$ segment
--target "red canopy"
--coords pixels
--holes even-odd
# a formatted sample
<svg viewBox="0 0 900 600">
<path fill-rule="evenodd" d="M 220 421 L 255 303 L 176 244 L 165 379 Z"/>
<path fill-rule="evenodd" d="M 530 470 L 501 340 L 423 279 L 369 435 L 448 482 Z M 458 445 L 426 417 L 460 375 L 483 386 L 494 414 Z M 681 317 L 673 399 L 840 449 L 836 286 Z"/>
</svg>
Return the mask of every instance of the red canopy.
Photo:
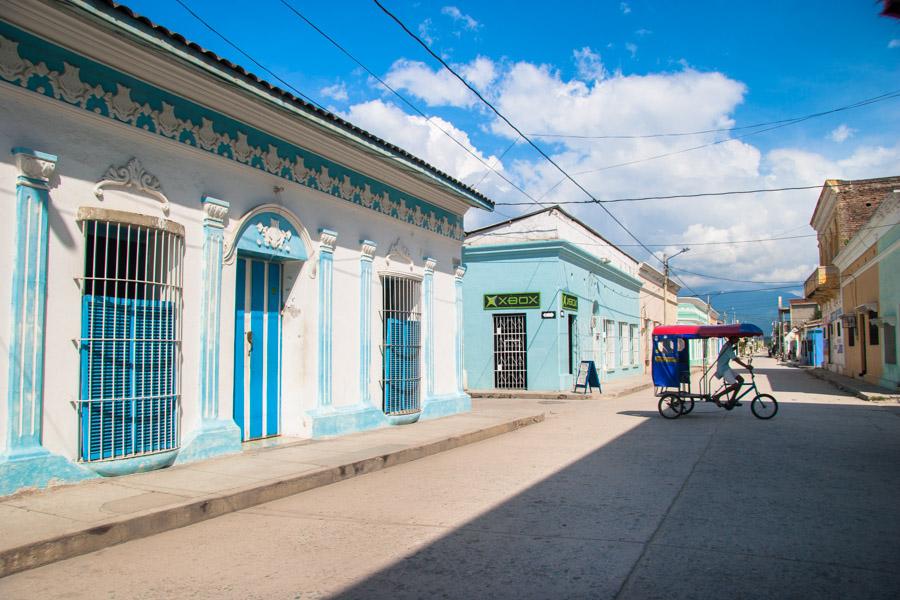
<svg viewBox="0 0 900 600">
<path fill-rule="evenodd" d="M 762 330 L 756 326 L 748 323 L 740 323 L 742 324 L 718 325 L 667 325 L 656 327 L 653 331 L 653 336 L 671 336 L 695 338 L 716 338 L 739 337 L 746 337 L 763 336 Z"/>
</svg>

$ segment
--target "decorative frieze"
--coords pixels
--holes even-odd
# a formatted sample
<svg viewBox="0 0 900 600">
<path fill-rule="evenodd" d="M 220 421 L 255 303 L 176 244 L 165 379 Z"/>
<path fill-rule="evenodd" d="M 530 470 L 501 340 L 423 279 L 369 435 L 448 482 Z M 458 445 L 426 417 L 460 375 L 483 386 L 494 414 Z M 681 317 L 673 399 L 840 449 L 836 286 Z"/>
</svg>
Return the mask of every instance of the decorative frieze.
<svg viewBox="0 0 900 600">
<path fill-rule="evenodd" d="M 264 171 L 453 239 L 462 240 L 464 236 L 462 217 L 423 201 L 287 142 L 184 99 L 27 34 L 7 24 L 0 23 L 0 79 L 102 116 Z M 160 199 L 166 211 L 169 204 L 151 176 L 133 175 L 127 165 L 107 174 L 102 182 L 122 184 L 125 176 L 140 189 Z M 55 64 L 62 64 L 62 71 L 55 70 L 43 59 L 52 55 Z"/>
<path fill-rule="evenodd" d="M 281 229 L 278 219 L 272 218 L 268 226 L 264 226 L 262 222 L 258 222 L 256 226 L 259 236 L 257 240 L 257 244 L 272 249 L 279 250 L 288 247 L 293 233 L 289 230 Z"/>
</svg>

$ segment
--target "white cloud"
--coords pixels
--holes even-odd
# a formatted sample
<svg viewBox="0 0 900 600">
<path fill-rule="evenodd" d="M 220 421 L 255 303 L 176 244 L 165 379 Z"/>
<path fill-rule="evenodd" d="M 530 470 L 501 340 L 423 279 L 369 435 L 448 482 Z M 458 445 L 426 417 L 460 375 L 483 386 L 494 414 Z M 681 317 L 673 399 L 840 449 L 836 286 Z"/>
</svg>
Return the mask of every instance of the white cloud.
<svg viewBox="0 0 900 600">
<path fill-rule="evenodd" d="M 607 72 L 602 62 L 600 54 L 595 53 L 590 47 L 586 46 L 581 49 L 577 49 L 572 52 L 575 60 L 579 77 L 588 80 L 600 80 L 606 77 Z"/>
<path fill-rule="evenodd" d="M 621 2 L 620 5 L 620 10 L 621 10 L 623 14 L 629 14 L 631 11 L 629 4 L 625 2 Z"/>
<path fill-rule="evenodd" d="M 394 63 L 385 77 L 385 81 L 394 88 L 403 90 L 423 100 L 430 106 L 445 106 L 468 107 L 480 102 L 469 90 L 446 69 L 433 70 L 424 63 L 402 59 Z M 453 66 L 470 84 L 480 91 L 487 89 L 497 76 L 495 64 L 490 59 L 479 57 L 469 63 Z"/>
<path fill-rule="evenodd" d="M 398 146 L 419 157 L 456 178 L 468 183 L 476 183 L 488 170 L 479 160 L 464 150 L 444 133 L 442 129 L 452 136 L 470 151 L 499 171 L 503 171 L 503 164 L 494 156 L 487 156 L 472 144 L 467 134 L 449 122 L 438 117 L 431 117 L 432 124 L 422 117 L 405 113 L 395 105 L 378 100 L 352 105 L 344 116 L 351 122 Z"/>
<path fill-rule="evenodd" d="M 848 127 L 846 124 L 842 124 L 830 132 L 828 137 L 832 140 L 838 143 L 842 143 L 849 138 L 854 134 L 856 130 Z"/>
<path fill-rule="evenodd" d="M 321 95 L 337 101 L 345 101 L 349 98 L 346 86 L 344 82 L 340 82 L 320 89 L 320 93 Z"/>
<path fill-rule="evenodd" d="M 652 31 L 645 28 L 641 28 L 637 30 L 636 29 L 635 33 L 637 36 L 642 37 L 652 34 Z"/>
<path fill-rule="evenodd" d="M 891 49 L 900 47 L 900 39 L 891 39 L 888 44 L 888 48 L 892 48 Z"/>
<path fill-rule="evenodd" d="M 630 42 L 625 44 L 625 48 L 630 54 L 633 59 L 636 55 L 637 51 L 638 48 L 636 44 Z"/>
<path fill-rule="evenodd" d="M 426 44 L 430 46 L 434 43 L 434 39 L 431 34 L 432 23 L 431 19 L 425 19 L 418 27 L 419 36 Z"/>
<path fill-rule="evenodd" d="M 465 29 L 472 31 L 476 30 L 480 27 L 480 23 L 469 15 L 463 13 L 455 6 L 446 6 L 441 9 L 441 13 L 450 17 L 456 22 L 459 22 L 463 25 Z"/>
</svg>

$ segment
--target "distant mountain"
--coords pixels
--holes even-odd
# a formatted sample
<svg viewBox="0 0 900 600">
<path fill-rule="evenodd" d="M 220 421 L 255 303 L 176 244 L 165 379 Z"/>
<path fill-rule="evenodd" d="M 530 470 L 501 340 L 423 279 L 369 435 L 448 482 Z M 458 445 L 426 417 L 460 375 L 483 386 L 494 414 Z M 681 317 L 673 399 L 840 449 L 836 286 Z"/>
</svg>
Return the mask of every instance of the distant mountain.
<svg viewBox="0 0 900 600">
<path fill-rule="evenodd" d="M 771 330 L 771 323 L 777 319 L 778 296 L 782 296 L 785 306 L 789 299 L 802 297 L 802 288 L 792 289 L 731 292 L 718 294 L 711 291 L 709 300 L 714 309 L 719 312 L 720 318 L 730 323 L 735 320 L 755 324 L 768 334 Z M 706 302 L 707 296 L 701 297 Z"/>
</svg>

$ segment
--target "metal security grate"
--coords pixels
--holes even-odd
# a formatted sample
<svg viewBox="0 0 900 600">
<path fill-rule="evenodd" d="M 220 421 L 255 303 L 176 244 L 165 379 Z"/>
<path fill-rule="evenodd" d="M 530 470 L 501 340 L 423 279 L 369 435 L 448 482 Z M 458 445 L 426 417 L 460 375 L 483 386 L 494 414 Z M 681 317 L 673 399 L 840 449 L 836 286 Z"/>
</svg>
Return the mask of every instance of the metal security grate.
<svg viewBox="0 0 900 600">
<path fill-rule="evenodd" d="M 527 366 L 526 323 L 524 314 L 497 314 L 493 316 L 494 334 L 494 383 L 496 389 L 527 389 Z"/>
<path fill-rule="evenodd" d="M 130 224 L 90 220 L 84 222 L 85 252 L 85 274 L 82 280 L 81 335 L 80 460 L 87 462 L 134 457 L 178 448 L 178 425 L 180 386 L 177 374 L 180 352 L 183 237 L 170 231 Z"/>
<path fill-rule="evenodd" d="M 384 275 L 382 279 L 382 307 L 383 334 L 382 338 L 383 370 L 382 384 L 383 388 L 383 411 L 389 415 L 399 415 L 415 413 L 420 410 L 421 369 L 420 364 L 421 338 L 421 281 L 407 277 Z"/>
</svg>

